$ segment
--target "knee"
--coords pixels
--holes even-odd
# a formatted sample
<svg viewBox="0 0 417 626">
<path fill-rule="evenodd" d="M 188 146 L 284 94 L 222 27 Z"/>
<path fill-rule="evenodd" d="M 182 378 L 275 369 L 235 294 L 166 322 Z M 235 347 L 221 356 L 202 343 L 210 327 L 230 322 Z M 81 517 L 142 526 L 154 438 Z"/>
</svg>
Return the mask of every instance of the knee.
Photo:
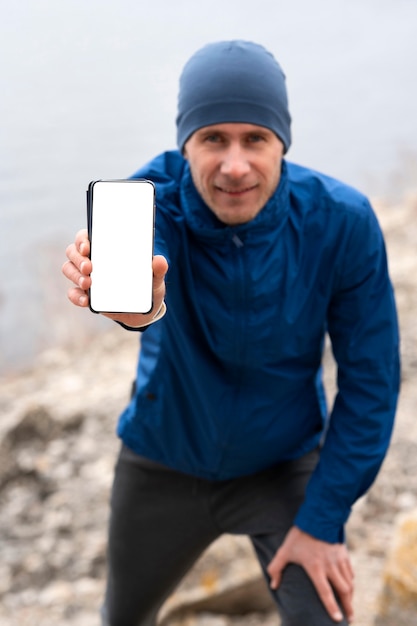
<svg viewBox="0 0 417 626">
<path fill-rule="evenodd" d="M 302 567 L 294 564 L 290 564 L 285 568 L 280 586 L 274 594 L 274 598 L 277 604 L 282 620 L 282 626 L 304 626 L 307 624 L 310 626 L 335 626 L 335 622 L 330 617 L 320 599 L 311 580 Z M 344 619 L 338 626 L 347 626 L 348 622 Z"/>
</svg>

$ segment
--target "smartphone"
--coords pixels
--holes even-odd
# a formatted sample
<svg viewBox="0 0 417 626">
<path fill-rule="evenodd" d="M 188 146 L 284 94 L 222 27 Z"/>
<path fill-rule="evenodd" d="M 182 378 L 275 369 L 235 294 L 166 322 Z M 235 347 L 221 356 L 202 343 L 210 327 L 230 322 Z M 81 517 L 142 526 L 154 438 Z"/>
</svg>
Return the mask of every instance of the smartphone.
<svg viewBox="0 0 417 626">
<path fill-rule="evenodd" d="M 154 235 L 155 189 L 153 182 L 146 180 L 98 180 L 90 182 L 87 192 L 87 216 L 90 245 L 90 257 L 92 262 L 91 285 L 89 293 L 90 309 L 96 313 L 104 312 L 113 313 L 148 313 L 152 307 L 152 285 L 153 281 L 152 266 Z"/>
</svg>

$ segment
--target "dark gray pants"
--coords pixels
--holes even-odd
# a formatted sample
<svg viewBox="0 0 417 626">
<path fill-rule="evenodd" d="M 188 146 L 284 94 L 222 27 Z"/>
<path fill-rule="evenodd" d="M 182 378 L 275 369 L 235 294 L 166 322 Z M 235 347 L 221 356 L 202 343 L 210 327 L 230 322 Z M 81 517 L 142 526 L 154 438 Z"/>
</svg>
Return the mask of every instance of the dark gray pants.
<svg viewBox="0 0 417 626">
<path fill-rule="evenodd" d="M 205 549 L 223 533 L 249 535 L 264 572 L 283 540 L 303 499 L 306 485 L 318 459 L 318 451 L 314 451 L 295 461 L 287 462 L 255 475 L 226 481 L 214 482 L 195 478 L 176 472 L 137 456 L 126 447 L 122 447 L 116 468 L 112 494 L 108 557 L 108 579 L 105 603 L 103 610 L 103 626 L 153 626 L 159 608 Z M 310 580 L 302 568 L 295 564 L 285 568 L 280 588 L 272 593 L 284 626 L 328 626 L 336 624 L 327 614 Z"/>
</svg>

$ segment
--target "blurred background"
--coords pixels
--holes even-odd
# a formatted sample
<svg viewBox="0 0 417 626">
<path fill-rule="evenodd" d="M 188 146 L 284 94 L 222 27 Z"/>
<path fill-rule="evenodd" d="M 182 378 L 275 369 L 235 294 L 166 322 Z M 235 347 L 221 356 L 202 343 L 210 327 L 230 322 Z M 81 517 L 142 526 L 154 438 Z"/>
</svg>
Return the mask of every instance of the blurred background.
<svg viewBox="0 0 417 626">
<path fill-rule="evenodd" d="M 216 0 L 204 3 L 193 0 L 154 0 L 150 2 L 127 0 L 0 0 L 0 375 L 35 365 L 37 355 L 46 348 L 78 342 L 107 327 L 107 321 L 70 305 L 66 297 L 67 284 L 60 274 L 66 247 L 78 229 L 86 225 L 85 192 L 90 179 L 127 177 L 158 152 L 175 147 L 175 120 L 178 77 L 184 63 L 197 48 L 217 39 L 242 38 L 259 42 L 272 51 L 286 72 L 293 123 L 293 143 L 287 159 L 318 169 L 354 185 L 372 197 L 396 200 L 416 185 L 417 157 L 417 3 L 413 0 Z"/>
</svg>

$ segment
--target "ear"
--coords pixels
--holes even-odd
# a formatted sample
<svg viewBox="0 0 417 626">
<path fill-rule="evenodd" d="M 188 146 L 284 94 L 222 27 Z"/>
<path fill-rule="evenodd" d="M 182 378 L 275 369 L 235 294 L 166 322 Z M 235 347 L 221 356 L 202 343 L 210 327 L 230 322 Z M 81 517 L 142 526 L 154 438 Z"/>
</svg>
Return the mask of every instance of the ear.
<svg viewBox="0 0 417 626">
<path fill-rule="evenodd" d="M 186 146 L 186 144 L 185 144 L 182 150 L 182 155 L 185 160 L 188 160 L 188 156 Z"/>
</svg>

